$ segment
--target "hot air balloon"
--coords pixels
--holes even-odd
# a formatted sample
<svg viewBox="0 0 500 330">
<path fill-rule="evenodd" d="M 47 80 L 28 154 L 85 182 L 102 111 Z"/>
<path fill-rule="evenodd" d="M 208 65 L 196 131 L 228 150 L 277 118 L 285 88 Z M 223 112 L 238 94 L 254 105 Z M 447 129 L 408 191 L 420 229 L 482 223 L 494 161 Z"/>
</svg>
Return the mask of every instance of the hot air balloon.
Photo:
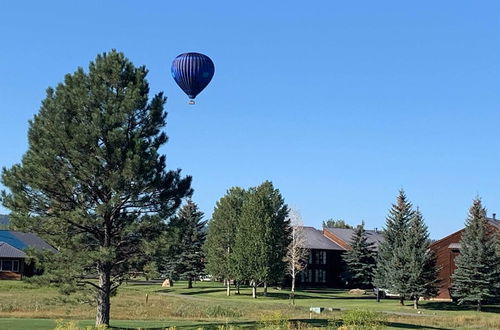
<svg viewBox="0 0 500 330">
<path fill-rule="evenodd" d="M 210 58 L 203 54 L 192 52 L 188 53 L 184 53 L 177 56 L 173 61 L 171 69 L 172 75 L 179 87 L 187 94 L 190 99 L 189 104 L 195 104 L 194 99 L 210 82 L 214 74 L 215 70 L 214 64 Z"/>
</svg>

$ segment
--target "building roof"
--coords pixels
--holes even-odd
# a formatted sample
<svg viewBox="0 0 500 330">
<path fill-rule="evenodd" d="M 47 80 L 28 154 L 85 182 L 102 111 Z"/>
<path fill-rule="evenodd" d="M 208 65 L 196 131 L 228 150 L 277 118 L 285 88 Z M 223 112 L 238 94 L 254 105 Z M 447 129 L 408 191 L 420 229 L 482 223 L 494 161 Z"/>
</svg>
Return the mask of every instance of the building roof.
<svg viewBox="0 0 500 330">
<path fill-rule="evenodd" d="M 23 250 L 29 247 L 40 249 L 45 249 L 49 250 L 53 252 L 58 252 L 55 249 L 34 233 L 25 233 L 16 231 L 8 230 L 0 230 L 0 242 L 4 242 L 17 249 Z"/>
<path fill-rule="evenodd" d="M 27 257 L 26 253 L 16 248 L 5 242 L 0 242 L 0 257 L 7 258 L 23 258 Z"/>
<path fill-rule="evenodd" d="M 500 220 L 492 218 L 487 218 L 487 221 L 488 219 L 490 223 L 497 228 L 500 229 Z"/>
<path fill-rule="evenodd" d="M 354 234 L 354 230 L 347 228 L 324 228 L 328 231 L 345 242 L 350 245 L 352 241 L 352 238 Z M 367 238 L 367 243 L 373 243 L 376 250 L 380 244 L 384 239 L 382 232 L 375 230 L 365 230 Z"/>
<path fill-rule="evenodd" d="M 323 235 L 323 232 L 312 227 L 308 227 L 305 226 L 303 227 L 306 244 L 305 242 L 305 247 L 309 249 L 335 250 L 345 251 L 345 249 Z"/>
</svg>

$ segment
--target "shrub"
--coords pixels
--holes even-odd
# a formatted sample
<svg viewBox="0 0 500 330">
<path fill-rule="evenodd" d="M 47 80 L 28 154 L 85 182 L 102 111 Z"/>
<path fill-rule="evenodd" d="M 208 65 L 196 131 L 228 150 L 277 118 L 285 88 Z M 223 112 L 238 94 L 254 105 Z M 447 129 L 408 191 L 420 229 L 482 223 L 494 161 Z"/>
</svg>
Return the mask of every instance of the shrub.
<svg viewBox="0 0 500 330">
<path fill-rule="evenodd" d="M 269 313 L 264 315 L 261 320 L 260 324 L 262 329 L 287 329 L 288 325 L 288 322 L 285 316 L 281 312 L 277 311 L 275 312 Z"/>
<path fill-rule="evenodd" d="M 346 311 L 343 315 L 343 325 L 349 328 L 354 327 L 364 327 L 375 328 L 383 326 L 383 320 L 384 318 L 382 314 L 376 312 L 364 310 L 352 310 Z"/>
<path fill-rule="evenodd" d="M 212 305 L 207 308 L 206 312 L 206 316 L 211 318 L 226 317 L 237 317 L 242 316 L 240 312 L 236 310 L 228 308 L 225 308 L 220 305 Z"/>
</svg>

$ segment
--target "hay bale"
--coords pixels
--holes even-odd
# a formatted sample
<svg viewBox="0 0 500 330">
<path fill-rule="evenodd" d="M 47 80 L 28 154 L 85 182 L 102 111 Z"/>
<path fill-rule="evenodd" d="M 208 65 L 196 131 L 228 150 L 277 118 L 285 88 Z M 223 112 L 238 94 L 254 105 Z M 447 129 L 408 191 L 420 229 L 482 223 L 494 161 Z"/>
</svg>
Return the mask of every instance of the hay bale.
<svg viewBox="0 0 500 330">
<path fill-rule="evenodd" d="M 349 290 L 349 293 L 355 295 L 362 295 L 366 294 L 366 290 L 358 289 L 353 289 Z"/>
</svg>

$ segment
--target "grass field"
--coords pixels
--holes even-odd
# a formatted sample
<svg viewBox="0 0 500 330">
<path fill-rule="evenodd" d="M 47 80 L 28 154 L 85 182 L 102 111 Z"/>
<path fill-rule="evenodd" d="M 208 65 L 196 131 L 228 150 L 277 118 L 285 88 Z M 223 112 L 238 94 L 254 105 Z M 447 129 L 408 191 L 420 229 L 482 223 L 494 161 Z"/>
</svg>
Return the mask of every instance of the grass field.
<svg viewBox="0 0 500 330">
<path fill-rule="evenodd" d="M 442 302 L 423 302 L 419 311 L 414 310 L 409 301 L 407 306 L 399 306 L 397 299 L 387 299 L 377 303 L 372 296 L 353 296 L 342 290 L 303 290 L 296 293 L 296 306 L 291 305 L 288 298 L 289 291 L 271 289 L 267 297 L 260 296 L 256 299 L 252 299 L 250 289 L 243 288 L 240 295 L 225 296 L 225 289 L 218 283 L 203 282 L 195 284 L 194 288 L 186 290 L 185 283 L 179 282 L 172 288 L 162 288 L 159 283 L 134 282 L 121 287 L 116 297 L 112 297 L 111 318 L 111 326 L 125 328 L 143 328 L 160 329 L 174 326 L 180 328 L 208 328 L 269 326 L 276 329 L 286 320 L 296 320 L 295 327 L 335 327 L 342 324 L 341 320 L 347 317 L 345 310 L 366 310 L 376 312 L 383 328 L 402 329 L 500 329 L 500 306 L 486 306 L 484 312 L 479 313 L 474 311 L 474 307 L 464 307 Z M 95 307 L 80 296 L 61 296 L 54 287 L 35 287 L 25 282 L 15 281 L 0 281 L 0 329 L 53 329 L 58 319 L 77 320 L 79 326 L 84 327 L 94 324 Z M 320 314 L 313 314 L 310 320 L 309 307 L 320 307 L 338 309 L 343 311 L 326 311 Z"/>
</svg>

